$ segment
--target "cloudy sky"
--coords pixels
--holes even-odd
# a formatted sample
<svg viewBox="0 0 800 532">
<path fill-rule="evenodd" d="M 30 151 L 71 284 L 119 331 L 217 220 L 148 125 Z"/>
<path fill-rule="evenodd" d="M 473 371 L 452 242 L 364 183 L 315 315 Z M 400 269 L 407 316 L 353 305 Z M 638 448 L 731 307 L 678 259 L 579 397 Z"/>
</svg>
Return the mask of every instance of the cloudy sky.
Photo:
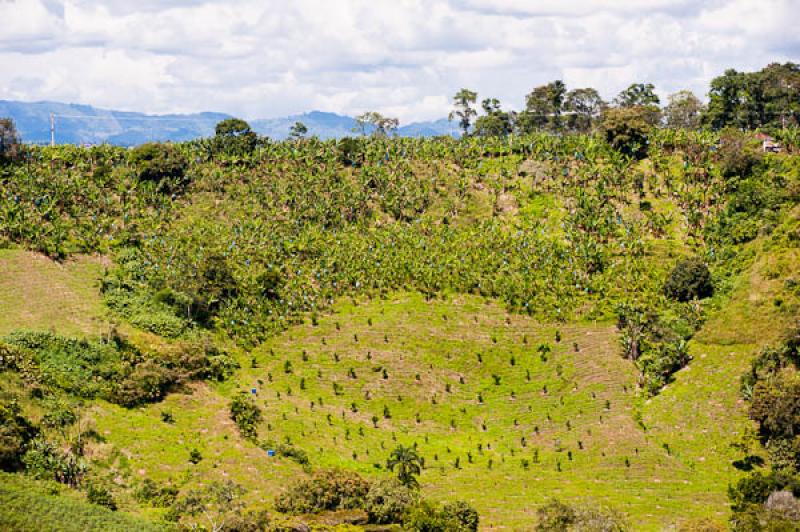
<svg viewBox="0 0 800 532">
<path fill-rule="evenodd" d="M 520 108 L 530 88 L 554 79 L 563 79 L 569 87 L 593 86 L 608 98 L 634 81 L 654 82 L 661 96 L 686 87 L 704 96 L 709 80 L 729 68 L 752 71 L 774 61 L 800 61 L 800 0 L 185 0 L 0 0 L 0 98 L 33 101 L 45 99 L 156 113 L 214 110 L 251 118 L 282 116 L 317 109 L 351 114 L 374 109 L 407 122 L 446 116 L 450 96 L 462 86 L 477 90 L 480 97 L 497 97 L 510 108 Z"/>
</svg>

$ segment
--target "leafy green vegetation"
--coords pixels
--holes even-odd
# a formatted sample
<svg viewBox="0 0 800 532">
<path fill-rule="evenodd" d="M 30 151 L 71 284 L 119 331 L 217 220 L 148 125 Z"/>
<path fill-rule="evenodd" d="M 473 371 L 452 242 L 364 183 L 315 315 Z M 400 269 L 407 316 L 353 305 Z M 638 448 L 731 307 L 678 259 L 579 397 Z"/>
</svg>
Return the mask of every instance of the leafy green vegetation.
<svg viewBox="0 0 800 532">
<path fill-rule="evenodd" d="M 797 341 L 785 335 L 800 311 L 800 160 L 791 152 L 765 153 L 750 132 L 656 128 L 660 112 L 652 85 L 634 84 L 619 95 L 612 110 L 593 93 L 554 82 L 534 90 L 517 118 L 487 98 L 478 117 L 474 92 L 460 91 L 454 116 L 469 135 L 461 139 L 393 138 L 394 120 L 371 112 L 361 116 L 364 135 L 332 142 L 305 137 L 300 127 L 292 140 L 279 143 L 257 137 L 243 120 L 224 121 L 211 139 L 135 148 L 24 147 L 24 162 L 6 161 L 0 169 L 0 272 L 0 419 L 0 466 L 21 483 L 49 482 L 60 495 L 53 512 L 74 512 L 87 528 L 109 515 L 183 527 L 267 530 L 293 526 L 402 526 L 410 530 L 533 529 L 648 529 L 730 521 L 740 529 L 793 520 L 797 492 Z M 699 112 L 686 95 L 671 102 L 668 120 L 696 124 Z M 10 510 L 54 497 L 6 490 Z M 24 530 L 29 521 L 9 515 L 2 518 Z"/>
</svg>

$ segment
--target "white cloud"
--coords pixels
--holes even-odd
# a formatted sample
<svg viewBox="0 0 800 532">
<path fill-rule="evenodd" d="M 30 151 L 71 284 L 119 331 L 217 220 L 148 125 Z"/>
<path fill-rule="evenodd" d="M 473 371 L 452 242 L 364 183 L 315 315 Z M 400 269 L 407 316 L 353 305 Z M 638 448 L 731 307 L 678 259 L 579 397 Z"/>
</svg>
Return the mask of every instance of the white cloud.
<svg viewBox="0 0 800 532">
<path fill-rule="evenodd" d="M 234 0 L 0 0 L 0 98 L 32 100 L 47 99 L 150 112 L 224 111 L 250 118 L 278 116 L 315 109 L 354 113 L 373 108 L 407 121 L 445 117 L 450 96 L 462 86 L 477 89 L 481 97 L 493 96 L 518 109 L 533 86 L 561 78 L 571 87 L 594 86 L 609 98 L 632 82 L 654 82 L 662 95 L 685 87 L 703 95 L 711 78 L 728 68 L 757 69 L 772 61 L 800 60 L 800 37 L 791 22 L 800 18 L 800 0 L 627 0 L 561 0 L 557 2 L 513 0 Z"/>
</svg>

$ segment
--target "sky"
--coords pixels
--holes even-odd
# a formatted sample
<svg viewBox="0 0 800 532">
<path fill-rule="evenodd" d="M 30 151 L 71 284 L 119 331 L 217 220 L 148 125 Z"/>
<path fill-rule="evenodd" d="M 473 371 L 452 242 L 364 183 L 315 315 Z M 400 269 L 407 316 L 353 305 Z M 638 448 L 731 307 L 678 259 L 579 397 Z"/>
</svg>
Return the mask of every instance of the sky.
<svg viewBox="0 0 800 532">
<path fill-rule="evenodd" d="M 569 88 L 592 86 L 608 99 L 633 82 L 652 82 L 662 97 L 683 88 L 705 97 L 710 80 L 727 69 L 756 70 L 771 62 L 800 61 L 800 0 L 155 0 L 0 0 L 0 98 L 27 101 L 49 100 L 152 113 L 219 111 L 250 119 L 278 117 L 317 109 L 351 115 L 372 109 L 407 123 L 446 117 L 453 94 L 463 87 L 478 91 L 479 98 L 496 97 L 508 108 L 519 110 L 533 87 L 561 78 Z"/>
</svg>

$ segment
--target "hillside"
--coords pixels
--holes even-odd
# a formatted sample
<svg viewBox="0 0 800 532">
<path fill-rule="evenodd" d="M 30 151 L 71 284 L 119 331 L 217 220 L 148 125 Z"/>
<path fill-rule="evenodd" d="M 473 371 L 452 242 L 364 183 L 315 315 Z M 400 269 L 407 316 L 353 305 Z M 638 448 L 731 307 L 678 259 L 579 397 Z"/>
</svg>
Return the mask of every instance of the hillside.
<svg viewBox="0 0 800 532">
<path fill-rule="evenodd" d="M 100 486 L 114 498 L 118 519 L 145 519 L 157 526 L 203 521 L 187 509 L 188 496 L 216 481 L 232 481 L 245 489 L 237 517 L 266 509 L 273 523 L 353 520 L 352 514 L 282 515 L 279 495 L 328 468 L 356 472 L 370 483 L 395 476 L 385 462 L 397 445 L 416 449 L 424 463 L 419 479 L 421 497 L 442 504 L 461 499 L 478 511 L 482 529 L 527 530 L 537 524 L 539 508 L 554 497 L 572 505 L 615 510 L 632 530 L 657 530 L 706 518 L 723 525 L 731 517 L 727 489 L 746 474 L 733 464 L 743 456 L 739 443 L 754 429 L 739 382 L 761 350 L 778 342 L 798 317 L 798 189 L 800 164 L 793 154 L 763 154 L 745 143 L 749 166 L 727 159 L 730 140 L 684 131 L 654 131 L 646 159 L 625 158 L 595 137 L 538 135 L 514 140 L 361 139 L 351 145 L 331 142 L 269 143 L 245 154 L 215 138 L 171 147 L 162 157 L 184 161 L 183 172 L 158 174 L 133 152 L 111 148 L 36 148 L 27 164 L 5 166 L 0 205 L 0 336 L 9 361 L 0 366 L 0 400 L 20 405 L 20 413 L 57 447 L 73 448 L 75 433 L 87 434 L 78 460 L 86 466 L 64 504 L 85 513 L 89 486 Z M 682 301 L 664 288 L 684 258 L 701 257 L 713 280 L 713 293 Z M 176 488 L 175 503 L 157 504 L 139 495 L 145 480 Z M 260 413 L 251 425 L 233 420 L 230 406 L 243 397 Z M 58 426 L 45 414 L 68 402 L 78 421 Z M 21 481 L 43 473 L 27 454 L 13 475 Z M 3 502 L 19 499 L 21 489 L 0 491 Z M 14 526 L 8 511 L 0 524 Z"/>
</svg>

